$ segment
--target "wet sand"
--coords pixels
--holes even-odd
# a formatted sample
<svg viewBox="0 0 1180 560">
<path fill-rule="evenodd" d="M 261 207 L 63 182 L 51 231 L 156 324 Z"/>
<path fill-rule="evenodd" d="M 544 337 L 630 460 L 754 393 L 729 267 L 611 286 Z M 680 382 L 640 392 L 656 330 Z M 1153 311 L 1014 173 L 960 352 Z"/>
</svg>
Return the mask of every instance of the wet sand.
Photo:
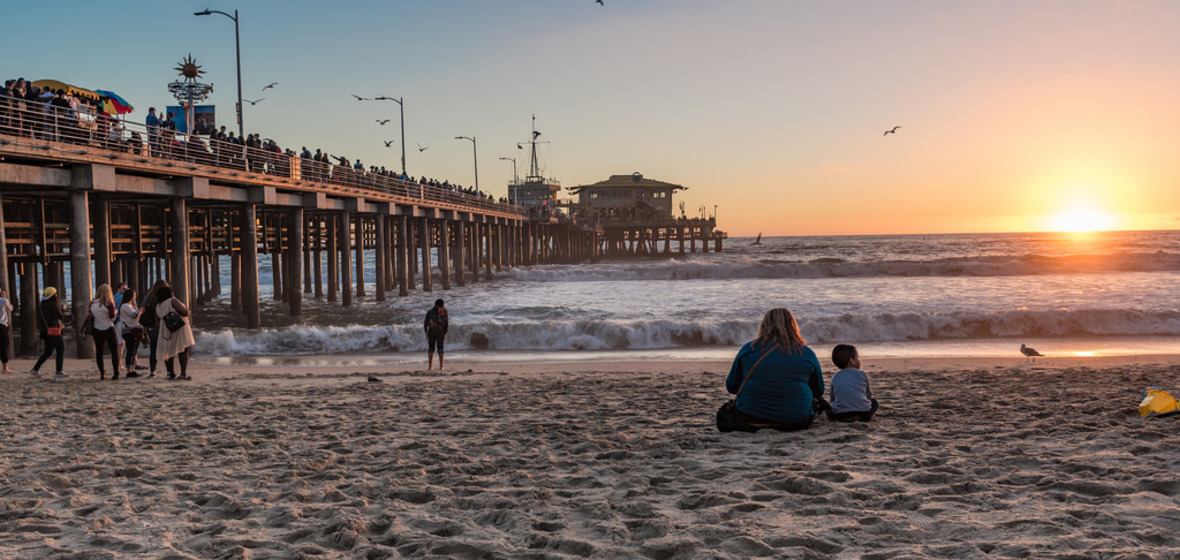
<svg viewBox="0 0 1180 560">
<path fill-rule="evenodd" d="M 1180 558 L 1180 469 L 1174 444 L 1180 418 L 1138 418 L 1139 392 L 1156 384 L 1180 394 L 1180 358 L 1165 357 L 1023 360 L 865 361 L 883 410 L 870 424 L 838 424 L 819 419 L 810 431 L 719 434 L 713 426 L 714 411 L 727 397 L 722 386 L 729 362 L 605 362 L 466 367 L 457 362 L 445 373 L 386 368 L 225 367 L 195 360 L 192 382 L 139 379 L 99 382 L 92 363 L 69 361 L 70 380 L 37 380 L 23 374 L 0 375 L 0 558 L 34 559 L 329 558 L 867 558 Z"/>
</svg>

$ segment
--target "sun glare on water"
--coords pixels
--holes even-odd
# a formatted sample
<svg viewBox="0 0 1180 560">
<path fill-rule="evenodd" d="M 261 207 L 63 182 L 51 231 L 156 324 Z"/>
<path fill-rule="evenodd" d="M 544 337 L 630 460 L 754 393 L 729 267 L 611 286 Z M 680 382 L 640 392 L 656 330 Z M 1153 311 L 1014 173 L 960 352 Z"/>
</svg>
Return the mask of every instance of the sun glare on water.
<svg viewBox="0 0 1180 560">
<path fill-rule="evenodd" d="M 1104 213 L 1086 209 L 1076 209 L 1049 217 L 1049 230 L 1064 232 L 1080 232 L 1103 231 L 1111 229 L 1115 224 L 1115 220 L 1113 216 Z"/>
</svg>

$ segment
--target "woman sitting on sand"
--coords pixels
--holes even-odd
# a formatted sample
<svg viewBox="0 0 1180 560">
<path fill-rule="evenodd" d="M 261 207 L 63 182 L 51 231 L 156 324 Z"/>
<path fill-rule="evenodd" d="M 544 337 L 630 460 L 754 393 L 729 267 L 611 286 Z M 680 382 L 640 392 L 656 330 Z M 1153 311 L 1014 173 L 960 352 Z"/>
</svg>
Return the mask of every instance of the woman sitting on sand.
<svg viewBox="0 0 1180 560">
<path fill-rule="evenodd" d="M 726 381 L 726 387 L 729 393 L 738 395 L 735 402 L 739 423 L 738 430 L 752 432 L 762 428 L 771 428 L 783 431 L 801 430 L 810 427 L 818 404 L 823 402 L 824 385 L 821 366 L 814 352 L 806 346 L 796 321 L 790 311 L 784 308 L 775 308 L 767 312 L 759 327 L 757 337 L 743 346 L 736 356 Z"/>
</svg>

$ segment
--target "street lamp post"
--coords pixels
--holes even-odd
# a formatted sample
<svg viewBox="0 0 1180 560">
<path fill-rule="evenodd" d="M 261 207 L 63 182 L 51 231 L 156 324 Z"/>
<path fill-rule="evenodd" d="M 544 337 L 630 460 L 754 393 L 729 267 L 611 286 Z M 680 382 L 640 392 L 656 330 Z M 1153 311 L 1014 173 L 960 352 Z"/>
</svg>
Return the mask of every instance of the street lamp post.
<svg viewBox="0 0 1180 560">
<path fill-rule="evenodd" d="M 208 8 L 200 12 L 195 12 L 193 15 L 200 16 L 210 15 L 214 13 L 221 14 L 233 20 L 235 28 L 235 42 L 237 74 L 237 102 L 236 109 L 239 128 L 239 141 L 242 145 L 243 165 L 246 165 L 247 149 L 244 128 L 241 68 L 239 23 L 238 12 L 235 8 L 233 15 L 219 10 L 212 10 Z"/>
<path fill-rule="evenodd" d="M 518 178 L 517 173 L 516 158 L 512 157 L 501 157 L 498 159 L 506 161 L 511 161 L 513 165 L 513 186 L 518 188 Z M 511 201 L 514 205 L 516 202 L 515 198 L 517 194 L 515 191 L 517 189 L 510 188 L 510 194 L 514 195 Z"/>
<path fill-rule="evenodd" d="M 402 175 L 406 176 L 406 149 L 405 140 L 404 117 L 404 98 L 393 98 L 385 96 L 381 96 L 373 98 L 377 100 L 387 100 L 396 102 L 399 104 L 400 114 L 399 118 L 401 130 L 401 139 L 402 153 L 401 157 L 402 171 Z"/>
<path fill-rule="evenodd" d="M 455 139 L 463 139 L 470 140 L 473 145 L 473 158 L 474 162 L 475 182 L 475 190 L 479 193 L 478 174 L 478 163 L 476 141 L 475 137 L 460 136 L 456 136 Z"/>
</svg>

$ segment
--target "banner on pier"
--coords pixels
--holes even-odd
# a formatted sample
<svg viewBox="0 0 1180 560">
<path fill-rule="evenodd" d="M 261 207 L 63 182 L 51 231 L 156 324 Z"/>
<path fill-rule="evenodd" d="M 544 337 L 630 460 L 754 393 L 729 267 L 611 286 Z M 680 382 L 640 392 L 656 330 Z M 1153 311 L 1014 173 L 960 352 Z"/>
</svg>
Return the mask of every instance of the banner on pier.
<svg viewBox="0 0 1180 560">
<path fill-rule="evenodd" d="M 194 121 L 194 133 L 200 135 L 207 135 L 213 132 L 216 128 L 215 109 L 215 105 L 196 105 L 194 108 L 194 113 L 193 117 Z M 183 107 L 179 106 L 168 106 L 165 111 L 172 114 L 172 121 L 175 123 L 177 132 L 188 132 L 188 126 L 186 122 Z"/>
</svg>

